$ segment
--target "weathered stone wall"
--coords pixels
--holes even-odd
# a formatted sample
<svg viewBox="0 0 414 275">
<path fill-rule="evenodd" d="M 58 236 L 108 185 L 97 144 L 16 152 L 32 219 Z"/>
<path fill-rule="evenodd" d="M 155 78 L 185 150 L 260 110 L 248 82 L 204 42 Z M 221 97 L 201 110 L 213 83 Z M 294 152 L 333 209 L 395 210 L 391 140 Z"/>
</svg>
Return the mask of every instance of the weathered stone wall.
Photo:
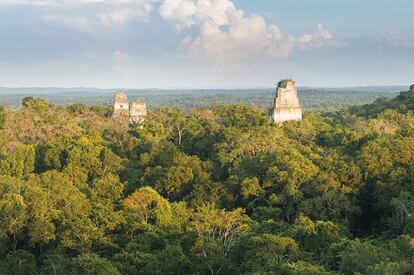
<svg viewBox="0 0 414 275">
<path fill-rule="evenodd" d="M 280 123 L 286 121 L 294 120 L 298 121 L 302 119 L 302 108 L 300 104 L 294 80 L 284 80 L 278 83 L 278 87 L 276 91 L 276 95 L 273 108 L 270 112 L 272 118 L 275 123 Z"/>
<path fill-rule="evenodd" d="M 135 100 L 137 101 L 132 102 L 130 112 L 130 118 L 131 122 L 135 124 L 142 125 L 144 121 L 147 114 L 147 109 L 146 104 L 144 101 L 140 100 Z"/>
<path fill-rule="evenodd" d="M 112 117 L 114 122 L 119 124 L 124 127 L 128 127 L 130 118 L 129 109 L 129 104 L 128 99 L 125 93 L 123 92 L 117 92 L 115 96 L 114 105 L 113 115 Z"/>
<path fill-rule="evenodd" d="M 293 120 L 298 121 L 302 120 L 302 109 L 300 108 L 280 108 L 273 111 L 272 118 L 276 123 L 280 123 L 285 121 L 289 121 Z"/>
</svg>

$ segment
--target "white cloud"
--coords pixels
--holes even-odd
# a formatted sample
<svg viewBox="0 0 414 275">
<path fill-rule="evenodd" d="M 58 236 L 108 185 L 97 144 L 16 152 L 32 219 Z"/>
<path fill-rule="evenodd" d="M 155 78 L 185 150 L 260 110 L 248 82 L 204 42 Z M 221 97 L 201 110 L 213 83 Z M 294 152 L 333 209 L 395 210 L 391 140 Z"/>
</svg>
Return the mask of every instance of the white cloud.
<svg viewBox="0 0 414 275">
<path fill-rule="evenodd" d="M 263 16 L 254 14 L 250 15 L 245 14 L 243 10 L 236 8 L 233 0 L 0 0 L 0 4 L 17 4 L 48 5 L 51 7 L 44 10 L 48 13 L 43 16 L 43 20 L 93 33 L 100 26 L 114 26 L 121 27 L 133 21 L 147 21 L 154 7 L 159 7 L 158 11 L 162 19 L 175 25 L 176 29 L 182 33 L 191 28 L 191 34 L 182 39 L 182 44 L 185 48 L 186 57 L 193 57 L 216 61 L 223 63 L 227 62 L 257 60 L 268 58 L 286 58 L 296 50 L 305 50 L 336 46 L 340 45 L 334 38 L 329 31 L 319 24 L 315 32 L 296 36 L 290 35 L 283 31 L 276 25 L 267 23 Z M 74 7 L 77 5 L 92 5 L 88 8 Z M 65 5 L 73 5 L 68 11 L 63 7 Z"/>
<path fill-rule="evenodd" d="M 414 37 L 402 32 L 398 30 L 389 31 L 386 38 L 388 42 L 391 46 L 392 46 L 400 48 L 409 48 L 414 46 Z"/>
<path fill-rule="evenodd" d="M 149 14 L 152 10 L 152 5 L 151 5 L 147 3 L 142 6 L 142 7 L 134 9 L 127 8 L 119 10 L 115 10 L 110 12 L 102 13 L 97 14 L 96 16 L 102 24 L 107 26 L 112 25 L 123 25 L 130 21 L 134 20 L 135 19 L 147 19 Z"/>
<path fill-rule="evenodd" d="M 197 6 L 192 1 L 184 0 L 165 0 L 161 6 L 159 11 L 161 16 L 165 19 L 175 22 L 177 28 L 182 29 L 180 28 L 192 26 L 196 23 L 193 17 L 197 11 Z"/>
<path fill-rule="evenodd" d="M 191 55 L 199 56 L 211 60 L 222 62 L 256 59 L 257 57 L 274 58 L 283 58 L 289 56 L 294 49 L 313 49 L 328 46 L 338 46 L 331 33 L 320 24 L 318 25 L 318 29 L 315 33 L 302 35 L 298 37 L 291 36 L 282 32 L 278 26 L 267 23 L 263 17 L 259 15 L 245 15 L 243 11 L 236 8 L 233 2 L 229 0 L 164 0 L 159 9 L 161 17 L 168 21 L 173 22 L 179 30 L 192 27 L 199 27 L 200 34 L 196 36 L 189 36 L 184 39 L 183 44 L 188 48 Z"/>
</svg>

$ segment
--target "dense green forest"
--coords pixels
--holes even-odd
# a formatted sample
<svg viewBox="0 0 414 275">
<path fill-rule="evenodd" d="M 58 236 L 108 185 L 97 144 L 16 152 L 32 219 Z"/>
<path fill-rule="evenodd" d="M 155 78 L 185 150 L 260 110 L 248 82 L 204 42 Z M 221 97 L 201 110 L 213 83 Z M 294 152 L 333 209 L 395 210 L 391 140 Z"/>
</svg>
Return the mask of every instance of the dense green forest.
<svg viewBox="0 0 414 275">
<path fill-rule="evenodd" d="M 414 91 L 402 92 L 396 99 L 379 99 L 371 104 L 325 113 L 306 111 L 303 121 L 273 125 L 264 108 L 242 105 L 218 105 L 184 111 L 174 108 L 159 108 L 151 111 L 142 129 L 131 127 L 125 130 L 111 121 L 111 107 L 76 104 L 66 107 L 53 105 L 42 99 L 25 98 L 19 110 L 0 108 L 0 274 L 414 274 Z"/>
</svg>

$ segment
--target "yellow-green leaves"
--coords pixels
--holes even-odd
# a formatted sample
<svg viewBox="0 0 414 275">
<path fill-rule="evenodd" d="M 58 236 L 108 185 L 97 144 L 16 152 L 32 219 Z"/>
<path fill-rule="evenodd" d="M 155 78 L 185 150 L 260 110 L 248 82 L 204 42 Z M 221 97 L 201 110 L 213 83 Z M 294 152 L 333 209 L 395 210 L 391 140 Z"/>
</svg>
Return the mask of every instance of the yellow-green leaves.
<svg viewBox="0 0 414 275">
<path fill-rule="evenodd" d="M 4 159 L 0 159 L 0 175 L 7 175 L 11 176 L 20 177 L 28 175 L 34 172 L 35 166 L 35 147 L 32 145 L 22 145 L 17 148 L 14 152 L 8 154 Z"/>
<path fill-rule="evenodd" d="M 231 250 L 240 240 L 248 230 L 251 220 L 248 216 L 244 214 L 244 210 L 239 208 L 232 211 L 228 211 L 217 209 L 214 205 L 208 204 L 197 207 L 192 217 L 192 221 L 188 230 L 197 234 L 196 242 L 193 248 L 203 262 L 208 268 L 212 274 L 218 274 L 221 270 L 226 257 Z"/>
</svg>

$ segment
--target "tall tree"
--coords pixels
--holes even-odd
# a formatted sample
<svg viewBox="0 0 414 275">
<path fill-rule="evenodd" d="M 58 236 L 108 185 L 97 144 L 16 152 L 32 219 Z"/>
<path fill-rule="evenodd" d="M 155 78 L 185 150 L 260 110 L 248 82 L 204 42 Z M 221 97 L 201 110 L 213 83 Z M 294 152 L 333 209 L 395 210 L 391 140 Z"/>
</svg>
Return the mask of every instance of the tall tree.
<svg viewBox="0 0 414 275">
<path fill-rule="evenodd" d="M 219 274 L 223 267 L 231 250 L 241 239 L 248 230 L 249 228 L 250 218 L 244 214 L 244 209 L 236 209 L 232 211 L 218 210 L 212 204 L 198 207 L 192 218 L 193 220 L 191 223 L 189 230 L 197 234 L 197 239 L 194 245 L 193 249 L 199 256 L 210 272 L 212 274 Z"/>
</svg>

